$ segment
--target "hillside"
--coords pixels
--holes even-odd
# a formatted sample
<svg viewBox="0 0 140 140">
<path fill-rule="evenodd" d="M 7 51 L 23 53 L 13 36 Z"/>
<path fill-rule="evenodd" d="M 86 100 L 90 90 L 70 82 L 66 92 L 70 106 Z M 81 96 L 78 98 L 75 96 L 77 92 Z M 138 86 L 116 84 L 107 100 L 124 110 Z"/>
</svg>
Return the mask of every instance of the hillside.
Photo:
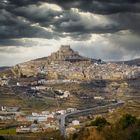
<svg viewBox="0 0 140 140">
<path fill-rule="evenodd" d="M 136 59 L 135 59 L 127 61 L 122 61 L 116 62 L 120 64 L 124 63 L 124 64 L 132 66 L 133 65 L 140 66 L 140 58 Z"/>
</svg>

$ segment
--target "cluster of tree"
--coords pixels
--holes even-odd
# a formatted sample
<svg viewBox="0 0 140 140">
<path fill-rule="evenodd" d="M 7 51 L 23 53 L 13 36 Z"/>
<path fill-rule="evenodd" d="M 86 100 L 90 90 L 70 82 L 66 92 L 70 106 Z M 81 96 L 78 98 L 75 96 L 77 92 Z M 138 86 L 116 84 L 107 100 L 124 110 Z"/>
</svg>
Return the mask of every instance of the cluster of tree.
<svg viewBox="0 0 140 140">
<path fill-rule="evenodd" d="M 112 124 L 108 122 L 105 118 L 101 117 L 98 117 L 87 126 L 83 128 L 77 133 L 73 134 L 70 138 L 70 140 L 140 140 L 140 119 L 136 118 L 136 117 L 129 114 L 124 114 L 126 115 L 121 116 L 121 118 L 113 123 Z"/>
</svg>

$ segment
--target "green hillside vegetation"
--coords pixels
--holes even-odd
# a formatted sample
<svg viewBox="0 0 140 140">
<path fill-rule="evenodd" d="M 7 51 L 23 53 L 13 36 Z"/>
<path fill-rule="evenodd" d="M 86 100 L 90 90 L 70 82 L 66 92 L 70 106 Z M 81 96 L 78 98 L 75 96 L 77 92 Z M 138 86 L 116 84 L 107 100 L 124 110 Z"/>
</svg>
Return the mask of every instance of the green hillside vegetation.
<svg viewBox="0 0 140 140">
<path fill-rule="evenodd" d="M 8 129 L 0 130 L 0 134 L 16 134 L 16 129 L 14 128 L 10 128 L 12 129 Z"/>
<path fill-rule="evenodd" d="M 118 120 L 114 122 L 116 123 L 108 123 L 106 119 L 102 117 L 98 117 L 88 125 L 80 130 L 79 132 L 72 135 L 69 139 L 70 140 L 140 140 L 140 119 L 135 117 L 135 116 L 129 114 L 125 114 Z"/>
</svg>

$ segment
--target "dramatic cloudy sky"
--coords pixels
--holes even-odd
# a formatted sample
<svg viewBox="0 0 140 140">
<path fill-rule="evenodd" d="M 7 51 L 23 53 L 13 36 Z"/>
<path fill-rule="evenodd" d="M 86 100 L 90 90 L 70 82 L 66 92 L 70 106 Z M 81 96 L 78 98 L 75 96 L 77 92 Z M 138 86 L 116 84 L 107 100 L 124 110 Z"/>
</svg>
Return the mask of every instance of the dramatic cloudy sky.
<svg viewBox="0 0 140 140">
<path fill-rule="evenodd" d="M 78 51 L 83 55 L 95 58 L 100 58 L 104 60 L 125 60 L 132 59 L 140 57 L 140 0 L 0 0 L 0 66 L 8 65 L 12 65 L 32 59 L 49 55 L 52 52 L 58 50 L 61 44 L 70 44 L 72 48 Z"/>
</svg>

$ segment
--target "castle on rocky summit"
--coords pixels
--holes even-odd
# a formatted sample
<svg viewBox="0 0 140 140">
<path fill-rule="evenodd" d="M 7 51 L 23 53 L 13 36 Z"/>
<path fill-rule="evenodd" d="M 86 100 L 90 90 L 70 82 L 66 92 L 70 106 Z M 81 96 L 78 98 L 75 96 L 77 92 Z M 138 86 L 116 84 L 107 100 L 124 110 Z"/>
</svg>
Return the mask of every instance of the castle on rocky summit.
<svg viewBox="0 0 140 140">
<path fill-rule="evenodd" d="M 89 61 L 89 59 L 87 59 L 87 58 L 80 55 L 79 54 L 78 52 L 73 50 L 74 49 L 71 49 L 70 45 L 61 45 L 60 49 L 56 52 L 51 54 L 52 55 L 47 58 L 51 61 L 68 61 L 72 62 L 85 61 Z"/>
<path fill-rule="evenodd" d="M 60 50 L 61 51 L 67 51 L 71 50 L 70 45 L 61 45 Z"/>
</svg>

